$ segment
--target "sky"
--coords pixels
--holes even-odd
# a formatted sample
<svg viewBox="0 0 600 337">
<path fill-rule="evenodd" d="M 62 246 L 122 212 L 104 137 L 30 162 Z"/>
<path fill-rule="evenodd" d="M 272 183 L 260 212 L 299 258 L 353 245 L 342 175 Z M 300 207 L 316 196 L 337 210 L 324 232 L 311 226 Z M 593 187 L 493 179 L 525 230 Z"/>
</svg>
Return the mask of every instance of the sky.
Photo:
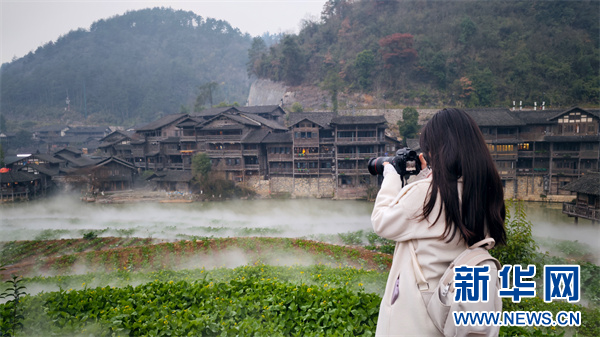
<svg viewBox="0 0 600 337">
<path fill-rule="evenodd" d="M 88 29 L 93 22 L 123 14 L 128 11 L 156 7 L 169 7 L 193 12 L 205 18 L 209 17 L 226 21 L 233 27 L 239 28 L 243 33 L 248 33 L 253 36 L 261 36 L 264 32 L 277 33 L 284 32 L 297 33 L 303 19 L 318 20 L 326 0 L 149 0 L 125 1 L 117 0 L 0 0 L 0 17 L 1 21 L 0 34 L 0 49 L 1 63 L 10 62 L 14 57 L 19 58 L 50 41 L 56 41 L 59 37 L 79 28 Z"/>
</svg>

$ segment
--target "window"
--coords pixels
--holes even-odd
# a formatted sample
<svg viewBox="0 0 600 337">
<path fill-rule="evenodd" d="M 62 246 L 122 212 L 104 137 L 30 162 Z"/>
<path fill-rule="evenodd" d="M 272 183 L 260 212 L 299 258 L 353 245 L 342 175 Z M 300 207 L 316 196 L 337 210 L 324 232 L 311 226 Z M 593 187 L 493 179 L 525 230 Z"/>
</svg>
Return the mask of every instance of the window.
<svg viewBox="0 0 600 337">
<path fill-rule="evenodd" d="M 514 145 L 498 144 L 500 145 L 496 145 L 496 148 L 498 152 L 510 152 L 514 151 Z"/>
<path fill-rule="evenodd" d="M 521 151 L 529 151 L 530 149 L 530 144 L 528 143 L 519 143 L 518 146 L 518 150 Z"/>
</svg>

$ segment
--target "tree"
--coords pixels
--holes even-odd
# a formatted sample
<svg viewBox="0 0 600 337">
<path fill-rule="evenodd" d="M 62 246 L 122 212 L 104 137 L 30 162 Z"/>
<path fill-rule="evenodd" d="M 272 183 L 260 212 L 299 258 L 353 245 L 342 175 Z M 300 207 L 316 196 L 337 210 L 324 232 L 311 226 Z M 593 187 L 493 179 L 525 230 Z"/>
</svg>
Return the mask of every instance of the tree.
<svg viewBox="0 0 600 337">
<path fill-rule="evenodd" d="M 260 36 L 253 38 L 251 47 L 248 51 L 248 57 L 247 68 L 248 76 L 253 75 L 258 76 L 262 75 L 261 68 L 261 64 L 262 56 L 266 54 L 267 50 L 267 47 L 264 41 Z"/>
<path fill-rule="evenodd" d="M 303 55 L 297 42 L 295 37 L 291 35 L 286 35 L 283 39 L 282 43 L 281 58 L 281 67 L 282 79 L 286 82 L 293 85 L 301 83 L 303 79 L 304 59 Z"/>
<path fill-rule="evenodd" d="M 415 137 L 419 130 L 418 123 L 418 111 L 414 108 L 410 107 L 406 107 L 403 111 L 403 119 L 400 121 L 398 121 L 399 132 L 403 139 L 404 146 L 407 146 L 407 139 Z"/>
<path fill-rule="evenodd" d="M 194 176 L 203 179 L 207 177 L 212 168 L 210 158 L 206 153 L 198 153 L 192 157 L 192 172 Z"/>
<path fill-rule="evenodd" d="M 412 62 L 417 59 L 418 53 L 413 47 L 414 41 L 413 35 L 407 34 L 396 33 L 387 36 L 379 40 L 380 50 L 384 63 L 384 69 L 394 69 Z"/>
<path fill-rule="evenodd" d="M 199 89 L 200 92 L 196 99 L 196 102 L 194 106 L 194 111 L 201 111 L 207 101 L 210 103 L 209 107 L 213 107 L 213 94 L 217 87 L 218 83 L 213 81 L 212 82 L 206 83 L 200 86 Z"/>
<path fill-rule="evenodd" d="M 328 73 L 325 79 L 322 84 L 322 89 L 326 90 L 330 93 L 332 106 L 332 110 L 337 113 L 338 109 L 338 94 L 341 89 L 343 89 L 344 83 L 340 77 L 338 72 L 332 69 Z"/>
<path fill-rule="evenodd" d="M 294 102 L 291 107 L 291 112 L 296 112 L 294 113 L 303 112 L 303 108 L 302 104 L 298 102 Z"/>
<path fill-rule="evenodd" d="M 461 32 L 459 38 L 459 42 L 463 44 L 467 44 L 470 40 L 472 36 L 476 33 L 476 26 L 474 22 L 472 21 L 470 17 L 466 16 L 461 22 L 460 27 Z"/>
<path fill-rule="evenodd" d="M 406 34 L 396 33 L 387 36 L 379 40 L 380 52 L 382 56 L 384 69 L 388 70 L 388 76 L 391 87 L 396 87 L 397 79 L 401 77 L 402 74 L 406 72 L 417 58 L 418 52 L 413 48 L 414 38 L 412 34 Z"/>
<path fill-rule="evenodd" d="M 354 63 L 354 67 L 356 72 L 357 80 L 359 87 L 364 90 L 369 90 L 372 85 L 372 77 L 374 73 L 375 63 L 375 56 L 371 50 L 364 50 L 357 55 Z"/>
</svg>

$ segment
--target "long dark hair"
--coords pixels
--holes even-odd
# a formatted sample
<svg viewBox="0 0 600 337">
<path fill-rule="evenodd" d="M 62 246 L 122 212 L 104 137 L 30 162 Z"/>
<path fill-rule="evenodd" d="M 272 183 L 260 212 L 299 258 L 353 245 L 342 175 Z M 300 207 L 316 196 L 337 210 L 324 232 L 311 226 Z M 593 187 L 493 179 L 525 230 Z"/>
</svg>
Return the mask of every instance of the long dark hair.
<svg viewBox="0 0 600 337">
<path fill-rule="evenodd" d="M 432 181 L 429 197 L 425 200 L 422 217 L 426 218 L 432 213 L 439 193 L 443 206 L 434 223 L 444 214 L 447 226 L 441 238 L 451 241 L 457 233 L 469 246 L 485 238 L 487 233 L 499 244 L 505 244 L 506 238 L 504 223 L 506 214 L 502 182 L 480 130 L 474 120 L 462 110 L 449 108 L 438 111 L 421 131 L 420 142 L 422 151 L 428 163 L 432 168 Z M 463 177 L 463 191 L 459 197 L 457 180 Z"/>
</svg>

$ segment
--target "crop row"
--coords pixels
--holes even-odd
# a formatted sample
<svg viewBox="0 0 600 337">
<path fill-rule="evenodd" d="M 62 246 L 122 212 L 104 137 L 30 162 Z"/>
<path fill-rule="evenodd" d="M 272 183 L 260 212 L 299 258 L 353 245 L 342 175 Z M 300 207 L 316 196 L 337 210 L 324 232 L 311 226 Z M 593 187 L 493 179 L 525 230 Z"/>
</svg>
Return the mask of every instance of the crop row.
<svg viewBox="0 0 600 337">
<path fill-rule="evenodd" d="M 21 304 L 24 317 L 21 335 L 27 336 L 46 335 L 130 335 L 210 335 L 290 336 L 297 335 L 312 336 L 319 335 L 340 336 L 372 334 L 386 277 L 386 272 L 320 264 L 308 266 L 273 266 L 258 264 L 235 268 L 199 269 L 175 271 L 167 270 L 144 273 L 121 270 L 110 273 L 91 273 L 79 275 L 25 279 L 23 283 L 29 288 L 49 288 L 57 285 L 58 291 L 23 297 Z M 504 311 L 582 311 L 582 326 L 575 328 L 502 327 L 502 336 L 559 336 L 563 335 L 598 336 L 600 331 L 600 310 L 562 302 L 546 303 L 537 297 L 516 303 L 505 301 Z M 10 304 L 0 305 L 0 316 L 6 322 L 12 308 Z"/>
<path fill-rule="evenodd" d="M 141 241 L 115 248 L 77 253 L 77 246 L 86 242 L 86 240 L 57 240 L 52 246 L 61 245 L 61 251 L 64 255 L 45 255 L 43 247 L 39 244 L 33 245 L 28 241 L 10 242 L 5 245 L 1 255 L 4 260 L 14 264 L 19 261 L 17 253 L 29 252 L 22 256 L 33 257 L 31 251 L 37 251 L 39 259 L 35 262 L 21 266 L 20 274 L 29 275 L 41 271 L 51 271 L 55 273 L 70 274 L 74 267 L 82 267 L 91 271 L 108 271 L 125 269 L 148 271 L 190 265 L 197 267 L 225 259 L 218 256 L 237 252 L 242 254 L 243 264 L 269 259 L 274 264 L 280 264 L 275 261 L 281 257 L 298 260 L 287 264 L 302 263 L 301 256 L 312 263 L 317 261 L 381 270 L 387 269 L 391 263 L 391 256 L 356 247 L 346 247 L 319 242 L 299 239 L 259 237 L 242 238 L 203 238 L 144 245 Z M 115 238 L 94 238 L 90 243 L 99 240 L 109 242 L 123 240 Z M 101 241 L 97 247 L 106 247 Z"/>
<path fill-rule="evenodd" d="M 225 282 L 214 283 L 206 280 L 169 282 L 156 281 L 134 287 L 130 286 L 119 288 L 101 287 L 70 291 L 63 290 L 25 298 L 22 302 L 23 309 L 27 314 L 23 322 L 24 329 L 22 333 L 27 336 L 77 334 L 101 336 L 121 335 L 136 336 L 225 336 L 236 335 L 259 336 L 313 336 L 317 335 L 340 336 L 373 336 L 376 323 L 380 299 L 377 295 L 360 291 L 354 292 L 345 287 L 338 288 L 327 286 L 298 285 L 273 279 L 258 279 L 241 277 Z"/>
</svg>

